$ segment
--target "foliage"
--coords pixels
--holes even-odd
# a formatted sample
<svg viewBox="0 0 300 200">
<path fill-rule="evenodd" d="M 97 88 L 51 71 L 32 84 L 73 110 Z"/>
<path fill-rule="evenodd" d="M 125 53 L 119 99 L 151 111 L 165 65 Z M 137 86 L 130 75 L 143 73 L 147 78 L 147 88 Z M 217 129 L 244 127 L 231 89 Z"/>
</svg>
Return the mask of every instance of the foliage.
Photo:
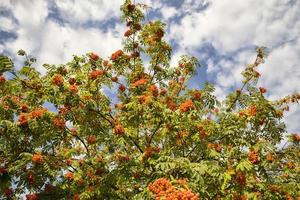
<svg viewBox="0 0 300 200">
<path fill-rule="evenodd" d="M 0 193 L 3 198 L 18 199 L 25 195 L 27 199 L 180 199 L 286 199 L 299 198 L 300 182 L 299 144 L 300 136 L 296 134 L 286 134 L 285 126 L 282 120 L 283 112 L 288 110 L 288 104 L 299 101 L 300 95 L 296 94 L 274 101 L 267 100 L 264 95 L 267 89 L 256 86 L 260 75 L 256 69 L 266 59 L 265 47 L 258 47 L 255 62 L 247 66 L 243 72 L 244 79 L 242 88 L 229 94 L 224 102 L 213 96 L 214 86 L 208 83 L 200 90 L 186 88 L 187 81 L 195 74 L 198 63 L 196 58 L 183 55 L 177 66 L 170 66 L 171 48 L 164 38 L 166 24 L 159 21 L 145 23 L 142 10 L 147 6 L 140 4 L 132 4 L 130 0 L 126 0 L 121 8 L 123 21 L 127 24 L 128 29 L 124 35 L 124 48 L 113 53 L 111 57 L 106 59 L 94 53 L 81 56 L 74 56 L 70 62 L 58 66 L 45 64 L 47 71 L 45 75 L 41 75 L 33 66 L 36 60 L 21 50 L 17 53 L 25 58 L 24 67 L 16 71 L 10 59 L 4 55 L 0 57 Z M 279 147 L 284 134 L 288 135 L 289 144 Z M 142 58 L 151 59 L 146 65 Z M 108 89 L 116 93 L 107 95 Z"/>
</svg>

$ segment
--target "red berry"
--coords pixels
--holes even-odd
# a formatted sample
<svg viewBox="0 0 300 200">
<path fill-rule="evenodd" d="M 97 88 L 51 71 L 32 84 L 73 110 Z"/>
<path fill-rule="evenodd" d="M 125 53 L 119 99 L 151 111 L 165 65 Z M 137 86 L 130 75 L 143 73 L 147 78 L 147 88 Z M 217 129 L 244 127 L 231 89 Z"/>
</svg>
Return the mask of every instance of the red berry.
<svg viewBox="0 0 300 200">
<path fill-rule="evenodd" d="M 43 159 L 41 154 L 39 153 L 37 153 L 33 155 L 32 158 L 32 162 L 35 163 L 39 164 L 42 163 Z"/>
<path fill-rule="evenodd" d="M 125 37 L 128 37 L 132 35 L 133 33 L 131 29 L 128 29 L 124 34 Z"/>
<path fill-rule="evenodd" d="M 70 181 L 72 181 L 74 178 L 74 174 L 72 172 L 68 172 L 65 174 L 65 178 Z"/>
<path fill-rule="evenodd" d="M 110 79 L 114 82 L 117 82 L 118 80 L 118 78 L 117 77 L 113 77 Z"/>
<path fill-rule="evenodd" d="M 260 93 L 263 93 L 261 94 L 266 93 L 267 90 L 265 89 L 267 88 L 259 87 Z"/>
<path fill-rule="evenodd" d="M 99 59 L 99 55 L 93 52 L 93 53 L 90 54 L 90 58 L 94 61 L 98 61 Z"/>
<path fill-rule="evenodd" d="M 5 77 L 2 75 L 0 75 L 0 84 L 7 82 L 6 81 Z"/>
<path fill-rule="evenodd" d="M 87 141 L 89 145 L 91 145 L 95 143 L 97 139 L 95 135 L 90 135 L 87 137 Z"/>
<path fill-rule="evenodd" d="M 124 92 L 126 89 L 126 87 L 122 84 L 119 86 L 119 90 L 122 92 Z"/>
<path fill-rule="evenodd" d="M 37 194 L 30 194 L 26 195 L 26 200 L 38 200 L 39 199 Z"/>
<path fill-rule="evenodd" d="M 52 83 L 58 86 L 62 86 L 63 84 L 63 79 L 61 75 L 60 74 L 56 74 L 53 79 Z"/>
<path fill-rule="evenodd" d="M 5 190 L 4 188 L 4 193 L 7 198 L 8 198 L 12 197 L 13 193 L 14 192 L 12 188 L 6 188 Z"/>
</svg>

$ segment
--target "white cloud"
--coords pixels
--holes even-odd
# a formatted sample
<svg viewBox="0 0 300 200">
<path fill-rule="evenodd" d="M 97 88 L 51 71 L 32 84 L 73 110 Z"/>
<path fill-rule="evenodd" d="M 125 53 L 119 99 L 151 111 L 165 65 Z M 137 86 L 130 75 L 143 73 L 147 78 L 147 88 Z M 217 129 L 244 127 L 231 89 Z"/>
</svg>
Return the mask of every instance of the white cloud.
<svg viewBox="0 0 300 200">
<path fill-rule="evenodd" d="M 45 21 L 48 14 L 47 3 L 46 1 L 16 1 L 13 5 L 13 9 L 11 9 L 12 12 L 17 21 L 17 24 L 15 32 L 18 38 L 13 41 L 9 41 L 5 44 L 5 48 L 14 55 L 19 49 L 24 49 L 31 53 L 35 53 L 34 51 L 38 49 L 41 41 L 39 40 L 41 36 L 43 29 L 43 25 Z"/>
<path fill-rule="evenodd" d="M 182 55 L 188 54 L 186 53 L 187 52 L 182 49 L 178 49 L 175 53 L 174 51 L 171 57 L 170 63 L 170 67 L 176 67 L 178 66 L 178 62 L 180 61 Z"/>
<path fill-rule="evenodd" d="M 269 89 L 271 99 L 274 99 L 282 97 L 295 92 L 300 92 L 300 71 L 299 67 L 300 53 L 300 37 L 298 39 L 292 42 L 287 43 L 277 48 L 272 51 L 264 64 L 259 69 L 262 75 L 262 77 L 259 84 Z"/>
<path fill-rule="evenodd" d="M 8 32 L 13 31 L 15 27 L 15 25 L 12 19 L 7 17 L 0 17 L 1 24 L 0 25 L 0 30 Z"/>
<path fill-rule="evenodd" d="M 87 1 L 77 0 L 67 0 L 63 1 L 59 0 L 55 0 L 55 2 L 60 13 L 63 17 L 66 21 L 67 20 L 72 23 L 79 23 L 86 22 L 92 20 L 92 21 L 96 20 L 101 21 L 116 17 L 119 17 L 120 13 L 120 9 L 119 8 L 123 1 L 121 0 L 91 0 Z"/>
<path fill-rule="evenodd" d="M 3 8 L 3 10 L 7 9 L 11 9 L 12 8 L 11 1 L 9 0 L 3 0 L 5 1 L 1 1 L 0 4 L 0 9 L 2 10 Z"/>
<path fill-rule="evenodd" d="M 17 21 L 17 26 L 15 32 L 17 36 L 16 40 L 11 40 L 5 43 L 5 48 L 14 56 L 19 49 L 25 49 L 28 53 L 37 57 L 38 61 L 37 65 L 39 70 L 44 71 L 40 66 L 44 63 L 59 64 L 70 60 L 74 54 L 81 55 L 93 51 L 97 52 L 102 56 L 108 56 L 114 51 L 121 47 L 121 32 L 124 31 L 124 27 L 118 24 L 110 30 L 105 32 L 96 28 L 77 26 L 72 26 L 72 24 L 67 24 L 63 25 L 51 20 L 47 18 L 49 12 L 48 8 L 49 6 L 46 1 L 17 1 L 14 5 L 14 9 L 11 10 Z M 87 17 L 81 18 L 80 12 L 84 12 L 88 9 L 88 6 L 96 5 L 98 10 L 104 12 L 110 12 L 110 10 L 119 10 L 119 4 L 115 1 L 105 1 L 101 3 L 95 3 L 94 1 L 86 2 L 85 3 L 87 7 L 83 7 L 81 11 L 79 5 L 81 1 L 75 1 L 73 5 L 71 5 L 72 1 L 65 1 L 64 6 L 68 5 L 70 6 L 70 10 L 77 9 L 75 13 L 76 17 L 83 22 L 83 20 L 99 20 L 103 18 L 99 17 L 95 17 L 96 13 L 93 9 Z M 109 13 L 103 13 L 98 16 L 109 16 Z M 18 59 L 16 63 L 21 63 Z M 79 12 L 77 17 L 76 12 Z"/>
<path fill-rule="evenodd" d="M 299 127 L 299 123 L 300 109 L 300 105 L 295 104 L 291 106 L 289 112 L 285 113 L 284 116 L 285 116 L 284 121 L 285 122 L 289 132 L 292 133 L 298 133 L 298 135 L 300 130 Z"/>
<path fill-rule="evenodd" d="M 0 45 L 0 53 L 3 53 L 4 49 L 4 47 L 1 43 Z"/>
<path fill-rule="evenodd" d="M 271 52 L 264 65 L 259 67 L 262 77 L 258 84 L 269 89 L 267 94 L 270 99 L 275 99 L 295 92 L 296 91 L 300 92 L 300 70 L 299 66 L 300 58 L 300 1 L 278 0 L 263 1 L 253 0 L 234 1 L 226 0 L 211 0 L 207 9 L 203 11 L 197 11 L 193 9 L 185 14 L 179 22 L 171 27 L 171 38 L 178 42 L 181 47 L 187 49 L 191 52 L 200 47 L 204 42 L 212 44 L 216 50 L 219 58 L 209 58 L 207 71 L 208 79 L 216 82 L 216 95 L 223 99 L 232 86 L 239 86 L 242 78 L 240 74 L 247 63 L 252 63 L 255 57 L 254 45 L 265 46 L 270 48 Z M 296 122 L 300 120 L 298 111 L 293 111 L 293 114 L 287 115 L 285 120 L 295 124 L 288 123 L 289 130 L 299 128 Z M 191 4 L 198 1 L 193 0 L 185 0 L 185 4 Z"/>
<path fill-rule="evenodd" d="M 179 24 L 176 25 L 171 28 L 171 33 L 174 38 L 181 41 L 181 44 L 186 47 L 193 48 L 197 47 L 204 41 L 211 42 L 217 50 L 223 53 L 227 53 L 238 49 L 239 48 L 258 43 L 260 45 L 272 46 L 284 41 L 288 38 L 295 37 L 299 31 L 300 20 L 295 21 L 300 14 L 300 3 L 298 0 L 294 6 L 290 6 L 288 1 L 281 1 L 277 0 L 265 1 L 249 0 L 239 1 L 221 0 L 215 0 L 210 2 L 210 5 L 205 11 L 193 12 L 184 16 Z M 274 45 L 274 39 L 276 43 Z"/>
<path fill-rule="evenodd" d="M 161 10 L 161 12 L 163 16 L 164 20 L 167 20 L 174 17 L 175 15 L 176 17 L 177 11 L 175 7 L 162 7 Z"/>
<path fill-rule="evenodd" d="M 99 53 L 100 56 L 107 57 L 116 50 L 121 47 L 121 40 L 120 38 L 121 34 L 114 35 L 113 31 L 103 32 L 98 29 L 92 28 L 87 29 L 81 28 L 74 29 L 68 26 L 61 26 L 58 24 L 51 21 L 44 26 L 44 33 L 41 39 L 43 42 L 40 47 L 38 56 L 41 61 L 47 63 L 51 63 L 58 64 L 67 61 L 71 59 L 72 55 L 81 55 L 93 51 Z"/>
<path fill-rule="evenodd" d="M 184 0 L 183 5 L 183 9 L 186 10 L 191 11 L 195 11 L 199 9 L 201 7 L 208 4 L 210 2 L 207 0 L 197 0 L 199 1 L 191 0 Z"/>
<path fill-rule="evenodd" d="M 34 29 L 31 31 L 33 31 L 46 21 L 45 20 L 48 15 L 48 11 L 47 6 L 48 6 L 47 1 L 41 1 L 30 0 L 26 1 L 14 1 L 14 2 L 10 4 L 14 7 L 10 10 L 12 11 L 14 16 L 17 20 L 20 27 L 24 27 Z"/>
</svg>

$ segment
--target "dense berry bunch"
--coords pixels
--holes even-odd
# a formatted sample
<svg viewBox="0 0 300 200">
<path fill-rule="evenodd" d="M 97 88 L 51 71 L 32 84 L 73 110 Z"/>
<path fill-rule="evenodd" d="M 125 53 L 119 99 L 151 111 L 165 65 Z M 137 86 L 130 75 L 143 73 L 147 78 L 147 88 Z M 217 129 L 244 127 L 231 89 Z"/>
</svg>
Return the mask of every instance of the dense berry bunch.
<svg viewBox="0 0 300 200">
<path fill-rule="evenodd" d="M 186 100 L 186 101 L 182 103 L 179 107 L 180 111 L 182 112 L 186 112 L 194 108 L 194 105 L 192 100 Z"/>
<path fill-rule="evenodd" d="M 177 181 L 177 184 L 178 182 L 180 186 L 186 186 L 183 188 L 174 186 L 168 179 L 164 178 L 159 178 L 152 183 L 148 185 L 149 190 L 155 195 L 155 199 L 158 200 L 164 200 L 162 199 L 169 200 L 175 200 L 173 199 L 182 200 L 197 200 L 199 199 L 197 194 L 195 194 L 187 187 L 186 182 L 181 180 Z"/>
</svg>

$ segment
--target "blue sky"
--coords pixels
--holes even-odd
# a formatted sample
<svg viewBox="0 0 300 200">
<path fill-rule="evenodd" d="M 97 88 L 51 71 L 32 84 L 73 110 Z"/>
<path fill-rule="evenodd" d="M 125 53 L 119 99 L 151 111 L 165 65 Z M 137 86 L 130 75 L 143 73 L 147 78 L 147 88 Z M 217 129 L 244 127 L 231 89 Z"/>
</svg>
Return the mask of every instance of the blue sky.
<svg viewBox="0 0 300 200">
<path fill-rule="evenodd" d="M 216 85 L 216 95 L 222 98 L 232 89 L 240 86 L 241 77 L 240 73 L 248 62 L 252 62 L 255 56 L 254 46 L 267 46 L 270 52 L 268 59 L 258 70 L 263 75 L 258 85 L 268 88 L 267 97 L 272 100 L 295 92 L 300 91 L 300 0 L 270 0 L 266 1 L 256 0 L 136 0 L 137 3 L 144 3 L 152 8 L 147 10 L 146 20 L 153 20 L 158 19 L 168 24 L 166 38 L 174 47 L 171 64 L 175 66 L 181 54 L 190 54 L 197 57 L 204 67 L 198 70 L 198 74 L 189 82 L 189 86 L 199 88 L 204 81 L 208 80 Z M 15 56 L 18 49 L 24 49 L 29 53 L 36 56 L 38 60 L 36 67 L 43 73 L 44 69 L 40 66 L 44 63 L 57 64 L 66 62 L 75 54 L 83 54 L 94 51 L 105 57 L 121 47 L 122 36 L 126 28 L 119 20 L 121 0 L 51 0 L 47 1 L 35 0 L 0 0 L 0 54 L 7 54 L 13 57 L 17 64 L 21 62 Z M 285 117 L 289 132 L 300 132 L 300 105 L 293 105 Z"/>
</svg>

